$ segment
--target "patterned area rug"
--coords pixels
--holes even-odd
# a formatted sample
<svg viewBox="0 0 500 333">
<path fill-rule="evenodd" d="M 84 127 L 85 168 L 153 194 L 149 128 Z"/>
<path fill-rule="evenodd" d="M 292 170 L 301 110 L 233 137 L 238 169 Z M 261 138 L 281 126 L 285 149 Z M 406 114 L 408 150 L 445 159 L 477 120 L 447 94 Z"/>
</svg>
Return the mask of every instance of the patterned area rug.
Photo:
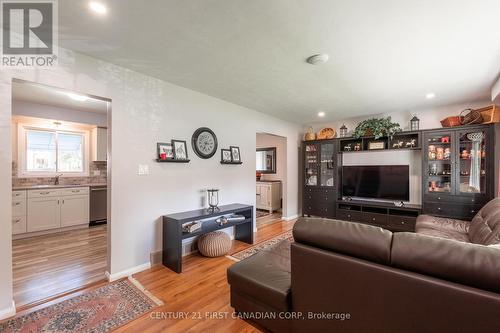
<svg viewBox="0 0 500 333">
<path fill-rule="evenodd" d="M 256 218 L 259 218 L 270 215 L 269 211 L 260 210 L 256 210 Z"/>
<path fill-rule="evenodd" d="M 133 320 L 152 310 L 163 303 L 144 289 L 134 278 L 127 280 L 120 280 L 94 290 L 89 291 L 75 297 L 47 307 L 0 323 L 0 332 L 8 333 L 13 332 L 42 332 L 47 333 L 78 332 L 99 333 L 108 332 Z"/>
<path fill-rule="evenodd" d="M 267 240 L 259 243 L 243 250 L 226 257 L 236 261 L 240 261 L 253 255 L 284 240 L 288 240 L 293 241 L 293 237 L 292 230 L 291 230 L 284 233 Z"/>
</svg>

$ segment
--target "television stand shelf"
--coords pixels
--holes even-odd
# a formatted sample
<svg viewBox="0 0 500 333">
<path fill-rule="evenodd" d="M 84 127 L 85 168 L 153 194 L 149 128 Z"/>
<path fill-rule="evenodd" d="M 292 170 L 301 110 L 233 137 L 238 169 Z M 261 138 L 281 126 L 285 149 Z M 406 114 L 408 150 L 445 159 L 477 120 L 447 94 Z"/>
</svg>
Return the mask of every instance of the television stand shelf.
<svg viewBox="0 0 500 333">
<path fill-rule="evenodd" d="M 421 205 L 407 204 L 401 207 L 395 206 L 393 203 L 357 200 L 341 200 L 337 201 L 336 212 L 336 218 L 340 220 L 358 222 L 381 227 L 393 231 L 403 231 L 414 232 L 416 219 L 421 212 Z"/>
</svg>

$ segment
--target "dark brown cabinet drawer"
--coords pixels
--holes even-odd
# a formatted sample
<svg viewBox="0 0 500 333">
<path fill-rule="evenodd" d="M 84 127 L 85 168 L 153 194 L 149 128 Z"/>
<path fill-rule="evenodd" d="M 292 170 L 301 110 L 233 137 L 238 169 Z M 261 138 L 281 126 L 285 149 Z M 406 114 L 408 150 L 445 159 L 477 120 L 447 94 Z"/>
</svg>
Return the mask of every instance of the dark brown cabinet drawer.
<svg viewBox="0 0 500 333">
<path fill-rule="evenodd" d="M 354 211 L 339 209 L 336 215 L 337 219 L 341 220 L 348 221 L 360 222 L 362 213 L 358 211 Z"/>
<path fill-rule="evenodd" d="M 441 193 L 439 194 L 435 193 L 433 194 L 425 194 L 424 197 L 424 201 L 427 202 L 447 202 L 452 203 L 457 201 L 456 197 L 450 194 L 445 193 Z"/>
<path fill-rule="evenodd" d="M 416 218 L 412 217 L 400 216 L 398 216 L 390 215 L 388 221 L 389 226 L 395 227 L 399 229 L 403 229 L 414 230 L 415 228 Z"/>
<path fill-rule="evenodd" d="M 336 201 L 336 197 L 334 193 L 330 190 L 326 191 L 321 191 L 317 190 L 319 191 L 313 191 L 304 193 L 303 197 L 305 203 L 332 203 L 332 204 Z"/>
<path fill-rule="evenodd" d="M 425 203 L 423 213 L 431 215 L 444 216 L 453 218 L 466 219 L 472 219 L 483 206 L 482 204 L 478 205 L 457 204 L 443 203 Z"/>
<path fill-rule="evenodd" d="M 334 218 L 335 216 L 335 206 L 332 204 L 322 204 L 315 202 L 307 203 L 306 201 L 304 204 L 303 210 L 303 214 L 329 218 Z"/>
<path fill-rule="evenodd" d="M 364 213 L 361 216 L 361 221 L 367 223 L 379 225 L 387 225 L 388 220 L 387 219 L 387 215 L 383 214 L 373 213 L 362 212 Z"/>
</svg>

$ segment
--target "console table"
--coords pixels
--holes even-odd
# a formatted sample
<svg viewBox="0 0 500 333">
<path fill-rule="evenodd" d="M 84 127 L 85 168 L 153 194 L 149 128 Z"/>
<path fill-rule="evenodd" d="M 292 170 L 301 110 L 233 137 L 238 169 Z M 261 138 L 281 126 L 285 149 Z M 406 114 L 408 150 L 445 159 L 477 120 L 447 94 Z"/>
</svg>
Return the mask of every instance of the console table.
<svg viewBox="0 0 500 333">
<path fill-rule="evenodd" d="M 205 234 L 213 231 L 230 227 L 235 227 L 235 239 L 252 245 L 254 240 L 253 229 L 253 206 L 238 204 L 231 204 L 229 205 L 220 206 L 218 211 L 214 212 L 208 209 L 201 209 L 167 215 L 163 216 L 163 236 L 162 261 L 163 265 L 178 273 L 182 273 L 182 240 Z M 231 215 L 236 214 L 244 216 L 245 220 L 233 222 L 229 222 L 223 225 L 220 225 L 214 221 L 221 216 Z M 191 233 L 183 232 L 182 225 L 194 221 L 203 221 L 201 230 Z"/>
</svg>

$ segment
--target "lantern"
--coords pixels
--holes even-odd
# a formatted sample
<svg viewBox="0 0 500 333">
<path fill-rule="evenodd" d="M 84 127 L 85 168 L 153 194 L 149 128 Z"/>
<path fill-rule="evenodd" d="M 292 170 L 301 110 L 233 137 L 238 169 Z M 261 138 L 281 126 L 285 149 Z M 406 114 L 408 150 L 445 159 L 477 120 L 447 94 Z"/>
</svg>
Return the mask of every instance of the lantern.
<svg viewBox="0 0 500 333">
<path fill-rule="evenodd" d="M 209 206 L 209 211 L 214 212 L 219 211 L 219 208 L 217 207 L 219 203 L 219 199 L 218 196 L 219 190 L 217 189 L 207 189 L 208 202 Z"/>
<path fill-rule="evenodd" d="M 344 123 L 340 128 L 340 137 L 347 137 L 347 128 Z"/>
<path fill-rule="evenodd" d="M 416 115 L 410 120 L 410 127 L 411 131 L 415 131 L 419 130 L 419 120 Z"/>
</svg>

